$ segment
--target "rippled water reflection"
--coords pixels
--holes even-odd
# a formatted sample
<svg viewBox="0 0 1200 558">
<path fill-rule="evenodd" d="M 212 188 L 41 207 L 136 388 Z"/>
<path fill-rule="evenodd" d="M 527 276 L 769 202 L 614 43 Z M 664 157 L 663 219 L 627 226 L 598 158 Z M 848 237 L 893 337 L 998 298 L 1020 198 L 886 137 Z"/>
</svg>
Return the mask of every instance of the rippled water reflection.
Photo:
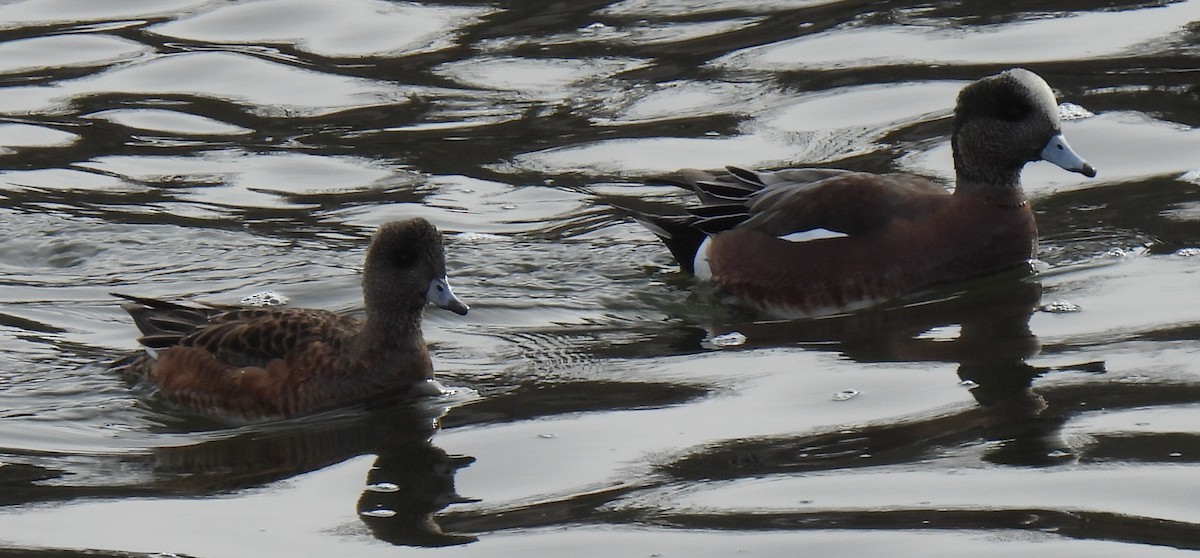
<svg viewBox="0 0 1200 558">
<path fill-rule="evenodd" d="M 1200 275 L 1199 2 L 982 4 L 825 1 L 405 2 L 24 0 L 0 8 L 0 552 L 176 553 L 199 556 L 393 555 L 403 547 L 455 545 L 461 554 L 500 555 L 822 555 L 1160 555 L 1197 549 Z M 687 194 L 639 180 L 677 167 L 832 165 L 875 171 L 902 169 L 950 181 L 949 112 L 960 86 L 1014 64 L 1036 70 L 1067 100 L 1095 114 L 1063 124 L 1073 146 L 1101 171 L 1095 181 L 1035 163 L 1023 174 L 1042 230 L 1038 276 L 1000 275 L 925 293 L 879 310 L 826 319 L 773 324 L 724 306 L 675 270 L 664 247 L 616 208 L 680 206 Z M 240 428 L 184 414 L 122 384 L 103 364 L 134 346 L 135 330 L 109 291 L 228 302 L 270 288 L 296 304 L 352 312 L 362 308 L 357 272 L 372 228 L 409 214 L 427 217 L 447 232 L 450 277 L 473 310 L 466 318 L 430 311 L 425 329 L 439 374 L 454 393 L 415 405 L 387 404 Z"/>
</svg>

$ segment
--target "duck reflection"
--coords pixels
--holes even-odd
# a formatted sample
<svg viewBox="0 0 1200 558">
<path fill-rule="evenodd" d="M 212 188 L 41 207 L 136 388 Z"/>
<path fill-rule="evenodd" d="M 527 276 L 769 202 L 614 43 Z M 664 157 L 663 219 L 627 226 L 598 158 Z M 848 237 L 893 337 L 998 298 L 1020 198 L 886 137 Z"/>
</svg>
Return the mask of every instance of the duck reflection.
<svg viewBox="0 0 1200 558">
<path fill-rule="evenodd" d="M 454 491 L 454 477 L 458 470 L 475 462 L 471 456 L 451 456 L 430 443 L 419 447 L 389 448 L 380 453 L 367 478 L 367 486 L 356 505 L 361 518 L 377 538 L 394 544 L 431 547 L 456 545 L 476 541 L 475 536 L 446 533 L 435 519 L 435 514 L 452 504 L 475 502 L 476 499 L 462 497 Z"/>
<path fill-rule="evenodd" d="M 469 510 L 448 512 L 442 518 L 451 528 L 481 533 L 577 522 L 620 501 L 661 490 L 713 481 L 748 479 L 771 475 L 919 463 L 961 451 L 982 451 L 982 460 L 1017 465 L 1053 465 L 1070 459 L 1070 448 L 1059 438 L 1063 423 L 1071 417 L 1071 408 L 1059 411 L 1031 387 L 1036 378 L 1057 368 L 1031 366 L 1026 360 L 1040 352 L 1040 342 L 1030 329 L 1030 318 L 1040 307 L 1042 285 L 1024 269 L 953 286 L 953 291 L 928 292 L 879 309 L 829 318 L 770 323 L 747 321 L 710 328 L 700 336 L 695 329 L 674 328 L 649 343 L 605 346 L 605 357 L 637 357 L 643 353 L 698 352 L 702 342 L 736 331 L 746 336 L 743 347 L 798 345 L 815 350 L 834 351 L 858 362 L 957 362 L 957 376 L 978 404 L 930 416 L 812 434 L 733 439 L 689 449 L 674 459 L 654 464 L 656 473 L 602 490 L 482 513 Z M 835 528 L 845 525 L 845 517 L 837 514 L 804 514 L 796 521 Z M 1068 367 L 1073 370 L 1103 371 L 1103 363 L 1082 363 Z M 647 521 L 673 521 L 658 516 Z M 706 516 L 719 523 L 724 516 Z M 621 513 L 641 513 L 623 507 Z M 730 521 L 748 521 L 739 515 Z M 981 437 L 994 443 L 979 444 Z"/>
<path fill-rule="evenodd" d="M 1036 367 L 1025 362 L 1041 350 L 1028 322 L 1041 303 L 1041 284 L 1024 269 L 958 285 L 958 292 L 932 292 L 875 310 L 822 319 L 774 323 L 745 323 L 711 329 L 709 340 L 736 330 L 746 337 L 746 346 L 774 346 L 797 343 L 814 349 L 836 351 L 858 362 L 957 362 L 959 380 L 967 387 L 979 406 L 947 415 L 794 438 L 738 440 L 688 456 L 666 467 L 675 474 L 688 478 L 730 478 L 785 471 L 871 466 L 910 462 L 982 437 L 990 441 L 983 459 L 998 463 L 1047 466 L 1070 456 L 1059 434 L 1065 414 L 1046 415 L 1047 401 L 1032 389 L 1034 379 L 1057 368 Z M 1103 363 L 1093 362 L 1069 366 L 1074 370 L 1103 371 Z"/>
<path fill-rule="evenodd" d="M 477 539 L 469 534 L 481 526 L 454 518 L 451 505 L 477 501 L 457 494 L 454 475 L 474 462 L 474 457 L 448 454 L 433 444 L 433 437 L 441 428 L 527 420 L 543 416 L 586 411 L 600 412 L 684 403 L 706 397 L 708 390 L 696 386 L 649 382 L 575 381 L 563 383 L 529 383 L 453 409 L 419 401 L 397 406 L 381 402 L 383 408 L 335 413 L 246 426 L 231 430 L 212 430 L 219 438 L 177 447 L 155 449 L 153 468 L 164 480 L 151 489 L 154 494 L 170 493 L 205 494 L 253 487 L 319 469 L 368 453 L 376 456 L 356 505 L 359 517 L 376 538 L 397 545 L 432 547 L 466 544 Z M 198 430 L 212 429 L 213 424 L 189 422 L 173 426 L 191 439 Z"/>
<path fill-rule="evenodd" d="M 356 505 L 360 519 L 377 538 L 394 544 L 429 547 L 454 545 L 474 541 L 474 537 L 442 532 L 435 515 L 452 504 L 475 501 L 455 493 L 455 473 L 474 462 L 474 457 L 450 455 L 431 442 L 446 408 L 418 401 L 392 408 L 324 415 L 237 428 L 230 436 L 185 446 L 157 448 L 153 455 L 155 471 L 168 477 L 155 491 L 193 494 L 246 488 L 316 470 L 365 453 L 377 456 Z"/>
</svg>

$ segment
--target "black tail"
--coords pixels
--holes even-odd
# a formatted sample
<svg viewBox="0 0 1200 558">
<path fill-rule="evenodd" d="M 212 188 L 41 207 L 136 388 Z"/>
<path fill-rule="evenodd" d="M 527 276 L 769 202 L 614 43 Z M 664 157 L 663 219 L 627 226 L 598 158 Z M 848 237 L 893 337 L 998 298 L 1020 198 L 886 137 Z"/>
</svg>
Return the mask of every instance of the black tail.
<svg viewBox="0 0 1200 558">
<path fill-rule="evenodd" d="M 690 274 L 694 274 L 694 263 L 696 254 L 707 235 L 694 226 L 699 219 L 692 215 L 663 216 L 657 215 L 651 215 L 627 209 L 634 220 L 651 231 L 663 241 L 679 264 L 681 269 Z"/>
<path fill-rule="evenodd" d="M 690 215 L 674 216 L 651 215 L 627 209 L 634 219 L 662 239 L 684 271 L 694 274 L 694 262 L 697 251 L 707 237 L 733 228 L 749 218 L 747 204 L 751 197 L 767 185 L 756 172 L 728 166 L 725 172 L 714 173 L 692 169 L 683 169 L 672 175 L 647 180 L 648 184 L 672 185 L 693 191 L 700 200 L 701 204 L 685 208 Z"/>
</svg>

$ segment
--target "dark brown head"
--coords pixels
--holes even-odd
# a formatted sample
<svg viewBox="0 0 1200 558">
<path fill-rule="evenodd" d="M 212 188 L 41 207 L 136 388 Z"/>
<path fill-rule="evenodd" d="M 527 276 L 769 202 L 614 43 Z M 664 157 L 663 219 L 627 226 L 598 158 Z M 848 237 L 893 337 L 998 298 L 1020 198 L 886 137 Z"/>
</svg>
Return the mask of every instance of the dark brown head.
<svg viewBox="0 0 1200 558">
<path fill-rule="evenodd" d="M 442 234 L 430 223 L 420 217 L 384 224 L 376 234 L 368 251 L 364 268 L 363 286 L 365 304 L 369 315 L 419 316 L 425 304 L 430 302 L 464 316 L 470 308 L 454 295 L 446 279 Z"/>
<path fill-rule="evenodd" d="M 1017 68 L 981 79 L 965 87 L 959 94 L 956 107 L 952 144 L 955 166 L 959 181 L 985 185 L 1018 186 L 1020 171 L 1027 162 L 1046 159 L 1067 170 L 1094 177 L 1096 170 L 1071 150 L 1061 133 L 1057 102 L 1051 89 L 1042 78 L 1030 71 Z"/>
</svg>

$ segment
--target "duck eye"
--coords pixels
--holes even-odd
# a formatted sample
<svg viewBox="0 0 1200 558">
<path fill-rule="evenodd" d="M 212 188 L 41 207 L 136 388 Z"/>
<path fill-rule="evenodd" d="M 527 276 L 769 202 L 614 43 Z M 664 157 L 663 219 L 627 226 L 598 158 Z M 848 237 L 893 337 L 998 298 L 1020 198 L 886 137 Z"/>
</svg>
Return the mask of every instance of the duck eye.
<svg viewBox="0 0 1200 558">
<path fill-rule="evenodd" d="M 1012 102 L 1003 104 L 1000 108 L 999 116 L 1003 121 L 1014 122 L 1019 121 L 1025 118 L 1030 111 L 1029 105 L 1021 102 Z"/>
</svg>

